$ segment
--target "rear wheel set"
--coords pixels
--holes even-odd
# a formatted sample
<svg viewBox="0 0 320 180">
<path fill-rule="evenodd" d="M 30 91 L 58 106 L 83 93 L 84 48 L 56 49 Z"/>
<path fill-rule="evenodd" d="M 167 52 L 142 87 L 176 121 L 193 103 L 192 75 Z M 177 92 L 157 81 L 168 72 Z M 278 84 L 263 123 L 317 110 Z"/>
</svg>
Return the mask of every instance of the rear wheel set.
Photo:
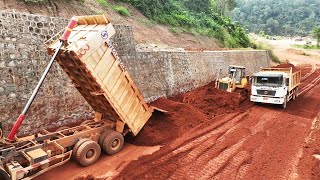
<svg viewBox="0 0 320 180">
<path fill-rule="evenodd" d="M 96 162 L 100 156 L 101 152 L 101 149 L 98 143 L 95 142 L 88 138 L 86 138 L 79 140 L 74 146 L 72 154 L 73 158 L 77 160 L 77 162 L 83 166 L 88 166 Z"/>
<path fill-rule="evenodd" d="M 122 134 L 118 132 L 114 131 L 109 131 L 103 138 L 100 142 L 101 142 L 100 146 L 102 147 L 103 152 L 108 153 L 106 154 L 112 155 L 117 153 L 122 149 L 124 142 L 124 138 Z"/>
<path fill-rule="evenodd" d="M 113 130 L 106 130 L 105 132 L 101 134 L 99 138 L 98 143 L 88 138 L 85 138 L 80 140 L 74 145 L 72 155 L 75 160 L 77 160 L 78 163 L 83 166 L 88 166 L 96 162 L 98 159 L 101 153 L 101 148 L 104 153 L 111 155 L 118 153 L 122 148 L 124 143 L 124 138 L 122 134 Z"/>
</svg>

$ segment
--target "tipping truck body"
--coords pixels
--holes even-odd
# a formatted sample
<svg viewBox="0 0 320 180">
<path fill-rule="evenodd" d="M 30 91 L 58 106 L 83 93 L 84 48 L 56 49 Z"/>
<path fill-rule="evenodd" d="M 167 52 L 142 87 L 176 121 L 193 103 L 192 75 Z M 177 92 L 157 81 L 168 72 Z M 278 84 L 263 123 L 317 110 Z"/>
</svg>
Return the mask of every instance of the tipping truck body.
<svg viewBox="0 0 320 180">
<path fill-rule="evenodd" d="M 256 73 L 252 76 L 252 81 L 251 96 L 250 98 L 252 102 L 274 104 L 278 104 L 282 106 L 282 108 L 286 108 L 287 102 L 291 100 L 295 100 L 298 95 L 298 87 L 300 83 L 301 77 L 301 70 L 293 72 L 292 67 L 288 68 L 263 68 L 260 72 Z"/>
<path fill-rule="evenodd" d="M 72 81 L 74 85 L 95 111 L 101 113 L 105 117 L 117 123 L 117 131 L 123 133 L 129 132 L 136 136 L 152 114 L 153 109 L 147 105 L 134 82 L 125 68 L 123 63 L 112 44 L 110 39 L 115 33 L 113 26 L 105 16 L 85 16 L 77 18 L 79 23 L 72 31 L 68 40 L 69 42 L 68 46 L 62 48 L 56 58 L 56 60 Z M 48 42 L 48 50 L 49 54 L 53 54 L 58 41 Z"/>
<path fill-rule="evenodd" d="M 62 165 L 73 157 L 77 162 L 83 166 L 87 166 L 96 162 L 102 152 L 111 155 L 117 153 L 122 149 L 124 141 L 124 137 L 128 132 L 135 136 L 147 122 L 155 108 L 147 105 L 135 84 L 126 70 L 121 60 L 111 43 L 110 37 L 116 33 L 112 25 L 105 15 L 98 16 L 76 16 L 77 24 L 73 29 L 67 28 L 70 33 L 66 43 L 62 43 L 59 38 L 63 31 L 62 31 L 52 38 L 46 43 L 50 55 L 54 54 L 56 60 L 72 81 L 72 82 L 77 89 L 96 112 L 94 119 L 86 120 L 77 126 L 60 128 L 53 132 L 43 130 L 36 134 L 21 138 L 13 135 L 14 139 L 13 142 L 3 138 L 0 142 L 0 180 L 31 179 L 55 167 Z"/>
</svg>

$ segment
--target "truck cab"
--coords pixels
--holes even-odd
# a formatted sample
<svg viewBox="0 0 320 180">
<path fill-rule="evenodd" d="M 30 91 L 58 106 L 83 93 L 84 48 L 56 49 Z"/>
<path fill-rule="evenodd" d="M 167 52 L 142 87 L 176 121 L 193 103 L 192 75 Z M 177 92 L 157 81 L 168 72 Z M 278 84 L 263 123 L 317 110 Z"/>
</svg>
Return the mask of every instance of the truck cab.
<svg viewBox="0 0 320 180">
<path fill-rule="evenodd" d="M 298 87 L 300 80 L 301 73 L 300 71 L 293 73 L 291 68 L 271 68 L 267 69 L 263 69 L 261 72 L 255 73 L 252 77 L 252 82 L 251 95 L 250 100 L 254 102 L 261 103 L 277 104 L 282 105 L 282 108 L 286 108 L 287 102 L 291 99 L 295 99 L 298 94 Z"/>
</svg>

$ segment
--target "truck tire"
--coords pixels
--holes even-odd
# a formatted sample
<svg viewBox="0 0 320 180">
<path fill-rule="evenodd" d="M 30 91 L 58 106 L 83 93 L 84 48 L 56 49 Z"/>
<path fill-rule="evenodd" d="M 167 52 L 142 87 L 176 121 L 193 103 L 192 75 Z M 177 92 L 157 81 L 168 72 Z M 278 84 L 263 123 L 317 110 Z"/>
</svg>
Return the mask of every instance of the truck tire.
<svg viewBox="0 0 320 180">
<path fill-rule="evenodd" d="M 11 180 L 10 176 L 9 175 L 4 169 L 4 168 L 0 166 L 0 179 L 3 180 Z"/>
<path fill-rule="evenodd" d="M 287 106 L 287 96 L 286 94 L 284 101 L 284 103 L 282 105 L 282 109 L 285 109 Z"/>
<path fill-rule="evenodd" d="M 296 98 L 296 89 L 295 89 L 292 96 L 292 100 L 293 102 Z"/>
<path fill-rule="evenodd" d="M 297 96 L 298 98 L 299 91 L 298 86 L 295 91 L 296 98 Z"/>
<path fill-rule="evenodd" d="M 77 150 L 76 155 L 76 159 L 80 165 L 84 166 L 88 166 L 96 162 L 100 156 L 101 152 L 101 149 L 97 142 L 90 140 L 92 141 L 87 141 L 81 144 L 79 148 Z"/>
<path fill-rule="evenodd" d="M 116 154 L 117 153 L 122 149 L 124 142 L 124 138 L 122 134 L 118 132 L 114 131 L 109 132 L 107 135 L 104 139 L 102 148 L 104 152 L 105 152 L 110 155 Z"/>
<path fill-rule="evenodd" d="M 76 155 L 77 151 L 82 144 L 87 141 L 91 141 L 92 140 L 88 138 L 85 138 L 81 139 L 74 145 L 72 153 L 72 157 L 75 159 L 76 159 Z"/>
<path fill-rule="evenodd" d="M 99 138 L 98 143 L 100 146 L 101 147 L 103 147 L 103 143 L 105 138 L 109 133 L 113 131 L 114 130 L 108 129 L 106 130 L 101 134 Z"/>
</svg>

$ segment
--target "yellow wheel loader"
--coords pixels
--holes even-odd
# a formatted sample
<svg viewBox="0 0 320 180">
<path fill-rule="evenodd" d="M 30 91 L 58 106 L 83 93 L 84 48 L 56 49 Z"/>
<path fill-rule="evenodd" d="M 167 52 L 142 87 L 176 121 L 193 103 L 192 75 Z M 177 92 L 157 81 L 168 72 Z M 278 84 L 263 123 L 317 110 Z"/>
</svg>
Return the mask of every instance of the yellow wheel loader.
<svg viewBox="0 0 320 180">
<path fill-rule="evenodd" d="M 216 88 L 217 88 L 223 91 L 239 93 L 241 96 L 241 101 L 245 100 L 247 97 L 248 89 L 246 88 L 248 84 L 248 78 L 246 75 L 245 71 L 245 67 L 241 66 L 230 65 L 229 68 L 228 75 L 227 77 L 219 78 L 219 74 L 216 81 Z"/>
</svg>

